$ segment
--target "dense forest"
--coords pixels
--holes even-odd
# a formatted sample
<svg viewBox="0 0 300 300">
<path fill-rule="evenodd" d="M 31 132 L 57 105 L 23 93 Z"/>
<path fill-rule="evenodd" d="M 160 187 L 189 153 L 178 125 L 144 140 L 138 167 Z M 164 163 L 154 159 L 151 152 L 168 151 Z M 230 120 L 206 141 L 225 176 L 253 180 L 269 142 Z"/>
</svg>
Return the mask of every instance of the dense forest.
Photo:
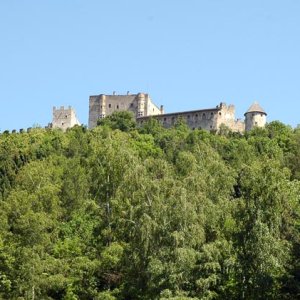
<svg viewBox="0 0 300 300">
<path fill-rule="evenodd" d="M 293 129 L 277 121 L 269 123 L 265 128 L 257 128 L 245 134 L 233 133 L 223 125 L 218 132 L 191 130 L 180 120 L 172 129 L 164 129 L 154 118 L 139 128 L 130 114 L 125 112 L 115 114 L 100 121 L 98 126 L 92 130 L 77 126 L 65 132 L 58 130 L 35 128 L 28 132 L 18 133 L 3 132 L 0 136 L 0 299 L 62 299 L 66 300 L 85 299 L 105 300 L 166 299 L 181 300 L 204 299 L 300 299 L 300 128 Z"/>
</svg>

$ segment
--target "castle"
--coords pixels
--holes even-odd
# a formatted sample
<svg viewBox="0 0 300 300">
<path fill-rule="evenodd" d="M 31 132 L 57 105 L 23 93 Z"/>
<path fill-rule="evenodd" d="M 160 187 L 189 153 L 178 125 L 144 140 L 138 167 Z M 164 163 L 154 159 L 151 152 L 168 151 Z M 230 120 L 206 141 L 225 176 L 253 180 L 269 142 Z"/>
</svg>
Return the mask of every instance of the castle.
<svg viewBox="0 0 300 300">
<path fill-rule="evenodd" d="M 134 115 L 138 124 L 141 125 L 151 118 L 157 119 L 164 127 L 169 128 L 173 126 L 179 119 L 183 119 L 191 129 L 202 129 L 210 131 L 218 131 L 222 124 L 226 126 L 234 132 L 241 132 L 248 131 L 255 127 L 264 127 L 266 123 L 266 118 L 267 114 L 257 102 L 253 103 L 244 115 L 245 119 L 243 120 L 235 118 L 235 109 L 234 105 L 228 105 L 222 102 L 214 108 L 170 113 L 164 113 L 163 106 L 158 107 L 152 101 L 149 95 L 144 93 L 132 94 L 128 93 L 125 95 L 117 95 L 114 93 L 111 95 L 94 95 L 89 97 L 89 116 L 88 127 L 91 129 L 97 126 L 97 121 L 108 116 L 117 111 L 131 111 Z M 75 125 L 80 125 L 75 112 L 71 107 L 57 109 L 53 107 L 53 118 L 52 127 L 64 130 Z"/>
<path fill-rule="evenodd" d="M 75 110 L 70 106 L 66 108 L 63 105 L 59 108 L 53 107 L 53 115 L 51 127 L 54 128 L 59 128 L 63 130 L 63 131 L 76 125 L 80 125 L 80 123 L 77 118 Z"/>
<path fill-rule="evenodd" d="M 150 116 L 159 115 L 163 114 L 163 105 L 159 108 L 153 103 L 149 95 L 141 93 L 137 94 L 131 94 L 130 95 L 128 91 L 127 95 L 116 95 L 114 92 L 113 95 L 104 95 L 90 96 L 89 101 L 89 128 L 94 128 L 97 124 L 98 119 L 103 118 L 115 112 L 124 110 L 133 112 L 137 119 L 144 116 Z"/>
</svg>

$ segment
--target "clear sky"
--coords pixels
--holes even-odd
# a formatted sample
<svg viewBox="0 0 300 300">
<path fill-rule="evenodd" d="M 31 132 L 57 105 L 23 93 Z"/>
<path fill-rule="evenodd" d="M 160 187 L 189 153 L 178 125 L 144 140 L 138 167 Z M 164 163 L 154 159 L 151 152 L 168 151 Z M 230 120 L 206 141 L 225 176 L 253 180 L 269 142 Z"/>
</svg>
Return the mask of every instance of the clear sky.
<svg viewBox="0 0 300 300">
<path fill-rule="evenodd" d="M 241 117 L 255 99 L 268 112 L 268 120 L 279 120 L 295 127 L 300 121 L 300 0 L 70 0 L 0 0 L 0 130 L 26 128 L 35 124 L 46 125 L 52 119 L 52 106 L 71 105 L 75 108 L 81 122 L 87 124 L 89 95 L 110 94 L 115 90 L 118 94 L 144 92 L 149 93 L 157 105 L 163 104 L 166 112 L 214 107 L 221 102 L 235 104 L 237 117 Z"/>
</svg>

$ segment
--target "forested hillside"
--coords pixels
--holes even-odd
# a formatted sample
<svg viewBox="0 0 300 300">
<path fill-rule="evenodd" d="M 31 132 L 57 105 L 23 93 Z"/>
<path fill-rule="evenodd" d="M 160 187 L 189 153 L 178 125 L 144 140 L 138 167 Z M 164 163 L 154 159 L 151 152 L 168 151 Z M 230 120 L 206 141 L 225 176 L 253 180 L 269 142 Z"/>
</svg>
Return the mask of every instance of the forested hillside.
<svg viewBox="0 0 300 300">
<path fill-rule="evenodd" d="M 279 122 L 272 122 L 264 129 L 256 129 L 244 135 L 233 133 L 223 126 L 218 134 L 189 128 L 180 122 L 171 129 L 164 129 L 153 119 L 139 129 L 127 113 L 120 113 L 102 120 L 97 128 L 90 130 L 77 126 L 64 133 L 59 130 L 32 129 L 29 133 L 14 134 L 1 133 L 0 141 L 0 299 L 93 299 L 97 300 L 174 299 L 300 299 L 300 129 L 293 129 Z"/>
</svg>

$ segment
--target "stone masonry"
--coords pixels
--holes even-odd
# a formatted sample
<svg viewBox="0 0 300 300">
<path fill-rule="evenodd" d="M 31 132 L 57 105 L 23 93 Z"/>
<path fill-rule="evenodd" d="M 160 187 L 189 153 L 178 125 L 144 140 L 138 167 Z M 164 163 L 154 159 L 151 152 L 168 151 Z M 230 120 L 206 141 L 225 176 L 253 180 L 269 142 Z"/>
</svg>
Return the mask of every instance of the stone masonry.
<svg viewBox="0 0 300 300">
<path fill-rule="evenodd" d="M 77 118 L 75 110 L 70 106 L 66 108 L 63 105 L 59 108 L 53 107 L 53 109 L 52 128 L 59 128 L 63 130 L 63 131 L 76 125 L 80 125 L 80 123 Z"/>
<path fill-rule="evenodd" d="M 149 95 L 144 93 L 121 95 L 116 95 L 115 93 L 112 95 L 106 95 L 90 96 L 89 101 L 89 128 L 94 128 L 97 124 L 98 119 L 100 119 L 110 115 L 116 111 L 132 111 L 136 118 L 147 116 L 159 115 L 163 113 L 163 107 L 158 108 L 152 101 Z"/>
<path fill-rule="evenodd" d="M 183 119 L 191 129 L 202 129 L 210 131 L 217 131 L 220 127 L 223 124 L 235 132 L 242 132 L 250 130 L 255 126 L 262 127 L 266 125 L 266 115 L 267 115 L 257 102 L 254 102 L 245 114 L 245 121 L 240 119 L 235 119 L 235 109 L 234 105 L 228 105 L 223 102 L 218 105 L 214 108 L 170 113 L 164 113 L 163 106 L 159 108 L 153 103 L 149 95 L 141 93 L 136 94 L 116 95 L 114 92 L 113 95 L 106 95 L 102 94 L 97 96 L 90 96 L 89 101 L 89 128 L 94 128 L 97 124 L 97 120 L 106 117 L 116 111 L 120 111 L 124 110 L 133 112 L 138 124 L 141 125 L 151 118 L 157 119 L 164 127 L 169 128 L 173 126 L 179 118 Z"/>
<path fill-rule="evenodd" d="M 108 116 L 117 111 L 131 111 L 134 115 L 137 121 L 138 125 L 142 125 L 151 118 L 157 119 L 164 127 L 169 128 L 173 126 L 179 119 L 183 119 L 191 129 L 203 129 L 209 131 L 218 131 L 222 124 L 226 126 L 234 132 L 241 132 L 248 131 L 255 127 L 264 127 L 266 123 L 266 113 L 258 103 L 254 102 L 250 107 L 245 114 L 245 120 L 235 119 L 235 106 L 222 102 L 214 108 L 168 113 L 164 113 L 163 106 L 158 107 L 152 101 L 149 95 L 144 93 L 132 94 L 128 93 L 125 95 L 117 95 L 114 93 L 111 95 L 94 95 L 89 97 L 89 117 L 88 126 L 91 129 L 97 126 L 97 121 Z M 73 109 L 69 106 L 68 108 L 61 107 L 59 108 L 53 107 L 53 115 L 52 128 L 60 128 L 65 131 L 66 129 L 80 124 Z"/>
<path fill-rule="evenodd" d="M 189 111 L 171 113 L 155 116 L 154 118 L 158 120 L 164 127 L 169 128 L 173 126 L 178 120 L 180 118 L 186 121 L 187 125 L 192 129 L 202 129 L 210 131 L 217 131 L 220 127 L 222 123 L 234 131 L 240 132 L 244 131 L 245 126 L 243 121 L 238 119 L 237 121 L 235 118 L 235 107 L 222 102 L 222 103 L 214 108 Z M 150 118 L 146 116 L 137 118 L 137 122 L 141 125 Z"/>
</svg>

